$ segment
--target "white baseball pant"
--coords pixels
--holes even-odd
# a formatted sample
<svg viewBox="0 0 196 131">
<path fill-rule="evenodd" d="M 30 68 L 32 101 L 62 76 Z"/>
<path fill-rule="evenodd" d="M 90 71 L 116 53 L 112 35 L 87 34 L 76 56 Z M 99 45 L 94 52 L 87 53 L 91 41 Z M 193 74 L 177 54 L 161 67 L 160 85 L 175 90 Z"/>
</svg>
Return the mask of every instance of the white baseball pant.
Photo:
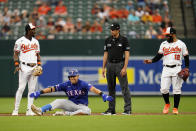
<svg viewBox="0 0 196 131">
<path fill-rule="evenodd" d="M 162 94 L 166 94 L 170 92 L 169 91 L 172 84 L 173 90 L 173 94 L 181 94 L 181 89 L 183 81 L 180 77 L 179 79 L 178 72 L 182 71 L 181 70 L 181 66 L 177 66 L 173 68 L 168 67 L 164 66 L 163 69 L 161 79 L 161 88 L 160 90 Z"/>
<path fill-rule="evenodd" d="M 57 109 L 61 109 L 65 111 L 69 112 L 69 115 L 74 115 L 82 113 L 83 114 L 90 115 L 91 113 L 91 109 L 87 106 L 82 104 L 78 104 L 78 105 L 69 100 L 65 99 L 57 99 L 51 103 L 49 104 L 52 106 L 52 110 Z"/>
<path fill-rule="evenodd" d="M 27 83 L 28 81 L 28 93 L 27 100 L 28 98 L 27 110 L 31 110 L 31 105 L 33 104 L 34 98 L 29 97 L 29 95 L 35 91 L 35 87 L 37 82 L 37 76 L 33 76 L 32 74 L 33 70 L 36 66 L 32 67 L 25 65 L 21 63 L 20 65 L 21 69 L 19 72 L 19 85 L 18 89 L 16 93 L 15 100 L 15 111 L 18 111 L 19 109 L 21 99 Z"/>
</svg>

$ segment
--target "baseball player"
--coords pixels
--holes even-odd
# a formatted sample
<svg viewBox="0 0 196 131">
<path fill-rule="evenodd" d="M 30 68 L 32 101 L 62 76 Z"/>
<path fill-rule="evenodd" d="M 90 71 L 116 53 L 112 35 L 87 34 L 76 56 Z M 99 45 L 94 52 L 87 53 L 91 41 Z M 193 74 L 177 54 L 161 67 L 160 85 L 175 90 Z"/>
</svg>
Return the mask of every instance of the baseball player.
<svg viewBox="0 0 196 131">
<path fill-rule="evenodd" d="M 178 75 L 178 71 L 179 73 L 181 70 L 182 61 L 182 57 L 184 57 L 185 63 L 185 69 L 186 67 L 188 71 L 189 69 L 189 55 L 188 50 L 184 42 L 183 42 L 176 37 L 176 31 L 174 28 L 170 27 L 168 27 L 165 33 L 167 40 L 161 43 L 160 48 L 156 56 L 152 59 L 148 59 L 144 60 L 145 65 L 146 64 L 150 64 L 159 61 L 163 56 L 163 67 L 161 79 L 161 88 L 160 90 L 162 94 L 163 98 L 165 102 L 165 107 L 164 105 L 163 113 L 166 114 L 169 112 L 170 105 L 169 96 L 169 90 L 172 83 L 173 88 L 174 100 L 173 114 L 178 114 L 178 108 L 180 100 L 181 90 L 182 85 L 183 81 Z"/>
<path fill-rule="evenodd" d="M 30 23 L 25 26 L 26 35 L 16 40 L 14 48 L 14 56 L 13 54 L 15 69 L 15 73 L 18 72 L 19 72 L 19 85 L 18 89 L 16 93 L 15 100 L 15 107 L 12 113 L 13 116 L 18 115 L 18 114 L 20 103 L 22 96 L 23 93 L 27 83 L 28 81 L 28 102 L 26 115 L 31 115 L 35 114 L 31 111 L 31 105 L 33 104 L 34 98 L 29 97 L 29 95 L 33 92 L 34 92 L 37 81 L 37 77 L 32 75 L 33 70 L 37 65 L 41 66 L 40 54 L 40 48 L 38 40 L 37 41 L 34 37 L 35 33 L 35 29 L 36 27 L 31 23 Z"/>
<path fill-rule="evenodd" d="M 91 110 L 88 106 L 88 91 L 94 92 L 94 93 L 99 95 L 102 96 L 104 102 L 107 101 L 111 101 L 114 99 L 110 96 L 108 96 L 106 95 L 98 89 L 93 86 L 90 84 L 86 83 L 86 82 L 79 79 L 79 73 L 77 69 L 72 69 L 71 71 L 70 69 L 68 76 L 69 80 L 66 82 L 53 86 L 50 87 L 40 91 L 35 92 L 31 94 L 30 93 L 30 97 L 38 98 L 40 95 L 41 94 L 47 93 L 60 91 L 64 91 L 68 97 L 68 101 L 67 99 L 57 99 L 49 104 L 46 105 L 40 108 L 39 108 L 34 105 L 31 106 L 32 111 L 38 115 L 42 115 L 45 112 L 51 110 L 57 109 L 61 109 L 64 111 L 58 112 L 57 112 L 53 115 L 89 115 L 91 114 Z"/>
</svg>

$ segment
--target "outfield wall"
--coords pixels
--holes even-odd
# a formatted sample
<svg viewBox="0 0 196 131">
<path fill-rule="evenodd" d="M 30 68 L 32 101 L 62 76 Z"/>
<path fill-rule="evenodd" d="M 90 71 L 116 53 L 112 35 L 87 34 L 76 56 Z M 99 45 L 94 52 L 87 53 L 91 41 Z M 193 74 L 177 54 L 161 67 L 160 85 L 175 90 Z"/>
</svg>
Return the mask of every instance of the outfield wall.
<svg viewBox="0 0 196 131">
<path fill-rule="evenodd" d="M 55 84 L 59 82 L 63 82 L 66 77 L 66 70 L 73 66 L 79 68 L 79 70 L 82 70 L 81 77 L 88 81 L 88 80 L 92 80 L 90 82 L 102 90 L 106 91 L 106 81 L 100 77 L 100 69 L 102 65 L 102 61 L 104 40 L 41 40 L 40 43 L 41 50 L 41 54 L 43 61 L 44 74 L 40 77 L 39 82 L 37 88 L 43 88 L 49 85 Z M 155 64 L 150 65 L 143 65 L 142 62 L 143 59 L 148 58 L 145 56 L 154 56 L 157 52 L 160 45 L 161 40 L 151 40 L 131 39 L 130 42 L 131 49 L 130 53 L 129 72 L 129 84 L 132 94 L 155 94 L 155 95 L 159 94 L 159 89 L 161 66 L 160 62 Z M 0 67 L 1 71 L 0 79 L 1 87 L 0 96 L 14 96 L 17 89 L 18 79 L 17 74 L 13 75 L 14 69 L 14 63 L 12 58 L 13 54 L 14 40 L 0 40 Z M 194 67 L 196 66 L 195 62 L 196 50 L 196 39 L 183 39 L 187 46 L 192 57 L 190 65 L 191 73 L 190 79 L 187 84 L 184 84 L 184 88 L 186 94 L 195 94 L 196 82 L 196 76 Z M 119 91 L 121 87 L 117 86 L 117 91 Z M 24 94 L 27 94 L 27 89 L 26 89 Z"/>
<path fill-rule="evenodd" d="M 106 79 L 103 78 L 101 74 L 102 62 L 102 57 L 88 57 L 84 56 L 80 57 L 57 57 L 42 57 L 43 67 L 43 75 L 39 76 L 38 83 L 36 90 L 40 90 L 49 86 L 64 82 L 64 81 L 68 80 L 67 75 L 67 71 L 72 68 L 76 68 L 79 70 L 81 79 L 87 81 L 96 87 L 100 89 L 105 92 L 107 92 L 107 85 Z M 143 64 L 143 60 L 147 58 L 152 58 L 150 57 L 130 57 L 129 63 L 127 71 L 128 75 L 128 81 L 130 90 L 133 95 L 160 95 L 160 80 L 162 68 L 162 61 L 149 65 Z M 15 76 L 13 73 L 14 70 L 11 60 L 7 61 L 6 57 L 3 61 L 2 65 L 6 67 L 2 70 L 1 89 L 0 96 L 14 96 L 17 89 L 18 80 L 17 73 Z M 184 95 L 196 95 L 196 68 L 194 68 L 196 65 L 196 57 L 191 57 L 191 65 L 190 70 L 191 74 L 187 82 L 183 84 L 182 90 Z M 117 86 L 116 88 L 117 94 L 121 94 L 121 90 L 117 79 Z M 64 95 L 64 93 L 54 93 L 51 95 Z M 27 92 L 25 90 L 25 95 Z"/>
</svg>

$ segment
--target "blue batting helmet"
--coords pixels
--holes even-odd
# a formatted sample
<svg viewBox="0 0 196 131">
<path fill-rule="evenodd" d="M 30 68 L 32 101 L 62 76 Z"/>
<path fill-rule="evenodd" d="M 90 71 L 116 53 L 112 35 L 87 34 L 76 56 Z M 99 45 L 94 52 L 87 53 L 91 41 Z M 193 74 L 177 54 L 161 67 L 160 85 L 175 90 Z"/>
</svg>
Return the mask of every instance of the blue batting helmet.
<svg viewBox="0 0 196 131">
<path fill-rule="evenodd" d="M 71 69 L 68 73 L 68 77 L 75 76 L 79 75 L 79 73 L 77 69 Z"/>
</svg>

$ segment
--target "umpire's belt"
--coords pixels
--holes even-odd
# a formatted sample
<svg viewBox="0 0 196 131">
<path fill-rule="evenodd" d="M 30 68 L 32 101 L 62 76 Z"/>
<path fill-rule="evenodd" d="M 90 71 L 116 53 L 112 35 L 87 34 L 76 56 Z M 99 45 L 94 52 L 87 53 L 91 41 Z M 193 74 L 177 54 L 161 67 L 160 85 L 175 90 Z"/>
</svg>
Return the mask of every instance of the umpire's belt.
<svg viewBox="0 0 196 131">
<path fill-rule="evenodd" d="M 36 63 L 28 63 L 22 62 L 22 64 L 32 67 L 36 66 Z"/>
<path fill-rule="evenodd" d="M 124 61 L 121 60 L 117 60 L 113 59 L 115 60 L 109 60 L 110 63 L 119 63 Z"/>
<path fill-rule="evenodd" d="M 179 65 L 163 65 L 170 68 L 173 68 L 177 66 L 182 66 L 178 64 Z"/>
</svg>

